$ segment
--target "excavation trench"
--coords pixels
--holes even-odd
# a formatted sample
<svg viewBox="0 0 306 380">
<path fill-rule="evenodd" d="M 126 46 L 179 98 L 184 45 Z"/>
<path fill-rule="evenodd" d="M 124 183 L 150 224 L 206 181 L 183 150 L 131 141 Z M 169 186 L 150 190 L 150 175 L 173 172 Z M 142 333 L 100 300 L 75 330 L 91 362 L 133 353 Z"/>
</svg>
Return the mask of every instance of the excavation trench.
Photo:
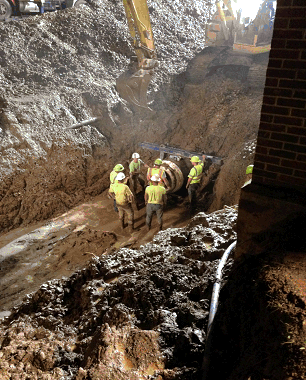
<svg viewBox="0 0 306 380">
<path fill-rule="evenodd" d="M 145 211 L 144 194 L 138 184 L 134 208 L 135 215 L 134 222 L 135 231 L 130 237 L 127 231 L 121 232 L 117 214 L 113 210 L 112 202 L 107 196 L 108 190 L 88 203 L 84 203 L 61 215 L 48 221 L 32 227 L 15 229 L 10 233 L 4 234 L 0 237 L 1 291 L 0 312 L 4 316 L 30 292 L 37 290 L 41 284 L 49 280 L 70 275 L 98 255 L 106 254 L 120 247 L 128 246 L 136 249 L 142 244 L 151 240 L 157 228 L 157 222 L 153 219 L 152 229 L 151 233 L 146 233 L 145 224 Z M 189 172 L 192 167 L 189 158 L 177 157 L 175 162 L 168 157 L 162 161 L 162 166 L 165 170 L 169 185 L 168 196 L 168 202 L 163 219 L 164 228 L 185 226 L 190 217 L 190 208 L 185 187 Z M 211 166 L 206 161 L 205 166 L 207 172 Z M 220 170 L 219 163 L 215 170 Z M 210 195 L 206 191 L 205 198 Z M 202 208 L 202 200 L 198 209 Z"/>
<path fill-rule="evenodd" d="M 153 380 L 199 380 L 205 344 L 209 305 L 217 265 L 226 248 L 236 239 L 235 227 L 237 210 L 227 207 L 238 203 L 240 188 L 245 180 L 245 169 L 253 160 L 259 122 L 268 53 L 253 56 L 234 54 L 230 47 L 205 48 L 204 26 L 209 15 L 209 5 L 204 2 L 151 1 L 149 7 L 160 63 L 149 90 L 150 111 L 132 107 L 120 99 L 115 89 L 116 78 L 125 71 L 133 53 L 122 4 L 112 0 L 97 0 L 89 7 L 31 17 L 21 21 L 0 24 L 0 122 L 0 174 L 1 308 L 2 316 L 10 314 L 0 327 L 0 372 L 3 379 L 143 380 L 149 376 Z M 287 276 L 281 262 L 259 261 L 239 268 L 237 277 L 226 284 L 231 261 L 226 268 L 217 322 L 221 328 L 213 341 L 216 361 L 211 361 L 212 376 L 237 379 L 303 379 L 304 365 L 296 366 L 303 351 L 305 308 L 304 298 L 292 284 L 295 277 Z M 139 147 L 142 142 L 169 145 L 192 152 L 202 152 L 223 158 L 223 166 L 210 165 L 199 189 L 199 213 L 190 221 L 180 193 L 169 205 L 164 216 L 165 231 L 156 234 L 156 223 L 148 235 L 144 231 L 144 206 L 136 214 L 136 232 L 131 236 L 118 230 L 118 220 L 105 193 L 109 186 L 109 173 L 116 163 L 124 164 L 126 172 L 133 152 L 139 152 L 143 160 L 151 165 L 157 157 L 156 153 Z M 264 345 L 264 351 L 258 350 L 258 343 L 266 340 L 260 328 L 277 325 L 278 345 Z M 275 357 L 260 359 L 266 351 L 280 349 L 289 359 L 282 371 L 280 361 Z M 248 320 L 244 312 L 253 308 L 267 313 L 257 321 L 257 313 Z M 263 298 L 272 283 L 274 301 L 270 309 L 269 298 Z M 279 328 L 273 316 L 281 317 L 291 328 Z M 254 335 L 247 332 L 250 325 L 255 326 Z M 233 351 L 230 344 L 220 348 L 225 340 L 238 350 Z M 288 268 L 295 267 L 289 259 Z M 269 267 L 265 273 L 260 268 Z"/>
<path fill-rule="evenodd" d="M 152 23 L 159 52 L 160 65 L 153 79 L 149 94 L 151 111 L 132 107 L 120 99 L 115 89 L 116 78 L 125 71 L 133 51 L 126 26 L 123 6 L 110 0 L 97 0 L 92 7 L 68 10 L 31 17 L 19 22 L 0 24 L 1 80 L 0 100 L 1 112 L 1 142 L 0 227 L 2 231 L 39 222 L 62 214 L 71 208 L 100 194 L 109 186 L 109 171 L 120 161 L 127 168 L 132 152 L 138 151 L 146 162 L 153 163 L 156 155 L 139 147 L 140 142 L 166 144 L 190 151 L 203 152 L 224 158 L 224 165 L 218 172 L 212 168 L 203 184 L 203 190 L 210 183 L 209 199 L 203 199 L 204 210 L 212 211 L 238 202 L 240 187 L 244 184 L 245 168 L 253 159 L 262 98 L 262 86 L 248 74 L 257 71 L 259 79 L 264 77 L 268 55 L 264 54 L 260 57 L 234 55 L 230 48 L 205 48 L 203 26 L 208 15 L 208 5 L 204 2 L 196 7 L 192 0 L 180 4 L 166 1 L 151 4 Z M 70 129 L 70 127 L 79 125 L 85 120 L 92 120 L 90 124 Z"/>
<path fill-rule="evenodd" d="M 113 209 L 113 202 L 107 198 L 106 193 L 88 203 L 78 206 L 66 213 L 45 223 L 25 229 L 21 228 L 5 234 L 0 237 L 1 291 L 0 312 L 7 312 L 22 300 L 25 295 L 39 288 L 42 283 L 52 279 L 70 275 L 87 263 L 95 256 L 108 253 L 122 247 L 126 246 L 135 248 L 146 242 L 150 241 L 156 232 L 158 227 L 156 220 L 152 221 L 152 231 L 145 233 L 145 209 L 143 199 L 143 194 L 139 193 L 138 198 L 139 210 L 134 209 L 135 213 L 135 232 L 130 236 L 127 231 L 121 231 L 118 216 Z M 188 210 L 182 202 L 183 198 L 179 196 L 170 199 L 164 215 L 164 228 L 184 226 L 189 218 Z"/>
</svg>

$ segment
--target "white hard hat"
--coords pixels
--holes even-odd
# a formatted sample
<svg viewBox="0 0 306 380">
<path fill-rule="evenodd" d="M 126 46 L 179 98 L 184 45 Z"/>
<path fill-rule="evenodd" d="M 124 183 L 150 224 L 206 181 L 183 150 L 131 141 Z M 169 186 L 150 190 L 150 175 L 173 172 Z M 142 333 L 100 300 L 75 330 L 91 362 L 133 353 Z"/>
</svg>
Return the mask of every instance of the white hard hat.
<svg viewBox="0 0 306 380">
<path fill-rule="evenodd" d="M 154 175 L 151 177 L 151 181 L 155 182 L 159 182 L 160 181 L 160 177 L 158 175 Z"/>
<path fill-rule="evenodd" d="M 123 180 L 125 178 L 125 174 L 121 172 L 119 173 L 118 173 L 115 179 L 121 181 L 119 180 Z"/>
<path fill-rule="evenodd" d="M 140 158 L 140 155 L 139 154 L 135 152 L 135 153 L 132 154 L 132 158 Z"/>
</svg>

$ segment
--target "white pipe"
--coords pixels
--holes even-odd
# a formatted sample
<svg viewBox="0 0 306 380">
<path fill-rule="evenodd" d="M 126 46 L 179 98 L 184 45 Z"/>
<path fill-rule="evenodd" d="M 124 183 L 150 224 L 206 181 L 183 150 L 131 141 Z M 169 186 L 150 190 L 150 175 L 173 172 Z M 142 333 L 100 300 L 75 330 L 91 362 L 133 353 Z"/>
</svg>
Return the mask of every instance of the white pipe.
<svg viewBox="0 0 306 380">
<path fill-rule="evenodd" d="M 223 268 L 226 263 L 228 258 L 232 251 L 236 246 L 236 240 L 227 248 L 222 257 L 219 263 L 216 274 L 216 280 L 214 284 L 211 303 L 210 307 L 209 322 L 208 320 L 207 335 L 204 356 L 202 366 L 202 380 L 206 380 L 208 374 L 209 360 L 210 351 L 211 343 L 211 329 L 214 318 L 217 311 L 218 305 L 218 301 L 220 290 L 221 285 L 222 275 Z"/>
<path fill-rule="evenodd" d="M 66 129 L 75 129 L 83 126 L 88 125 L 97 121 L 98 119 L 99 121 L 99 117 L 96 117 L 94 118 L 82 121 L 78 123 L 74 124 L 71 126 Z"/>
<path fill-rule="evenodd" d="M 208 325 L 207 330 L 207 335 L 209 335 L 210 329 L 216 313 L 218 305 L 218 300 L 220 291 L 222 276 L 222 271 L 225 264 L 232 250 L 236 245 L 236 241 L 235 241 L 227 248 L 220 261 L 217 269 L 216 276 L 216 281 L 214 284 L 211 303 L 210 310 Z"/>
</svg>

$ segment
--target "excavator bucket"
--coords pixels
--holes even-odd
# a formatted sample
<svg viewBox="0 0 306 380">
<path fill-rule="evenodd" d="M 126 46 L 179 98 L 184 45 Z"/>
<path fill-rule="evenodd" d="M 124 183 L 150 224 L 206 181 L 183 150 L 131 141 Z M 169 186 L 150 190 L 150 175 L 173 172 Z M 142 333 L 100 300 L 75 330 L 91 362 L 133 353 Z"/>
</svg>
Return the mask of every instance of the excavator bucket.
<svg viewBox="0 0 306 380">
<path fill-rule="evenodd" d="M 127 101 L 137 106 L 144 108 L 149 108 L 147 102 L 147 92 L 148 88 L 151 78 L 151 74 L 146 70 L 141 69 L 133 73 L 130 71 L 124 73 L 117 78 L 116 83 L 116 88 L 120 96 Z"/>
</svg>

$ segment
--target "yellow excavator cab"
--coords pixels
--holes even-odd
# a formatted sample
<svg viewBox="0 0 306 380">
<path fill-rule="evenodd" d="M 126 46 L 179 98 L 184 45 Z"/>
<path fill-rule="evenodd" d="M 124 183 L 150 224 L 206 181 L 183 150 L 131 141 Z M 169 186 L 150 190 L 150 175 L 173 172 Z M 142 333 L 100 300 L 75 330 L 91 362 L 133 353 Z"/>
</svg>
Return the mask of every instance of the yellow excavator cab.
<svg viewBox="0 0 306 380">
<path fill-rule="evenodd" d="M 153 72 L 154 67 L 157 65 L 157 60 L 150 20 L 149 12 L 146 0 L 123 0 L 125 10 L 128 23 L 129 30 L 133 40 L 134 49 L 137 57 L 138 65 L 137 69 L 134 72 L 129 70 L 121 75 L 116 82 L 116 88 L 120 96 L 127 101 L 140 107 L 149 108 L 147 104 L 147 91 Z"/>
</svg>

